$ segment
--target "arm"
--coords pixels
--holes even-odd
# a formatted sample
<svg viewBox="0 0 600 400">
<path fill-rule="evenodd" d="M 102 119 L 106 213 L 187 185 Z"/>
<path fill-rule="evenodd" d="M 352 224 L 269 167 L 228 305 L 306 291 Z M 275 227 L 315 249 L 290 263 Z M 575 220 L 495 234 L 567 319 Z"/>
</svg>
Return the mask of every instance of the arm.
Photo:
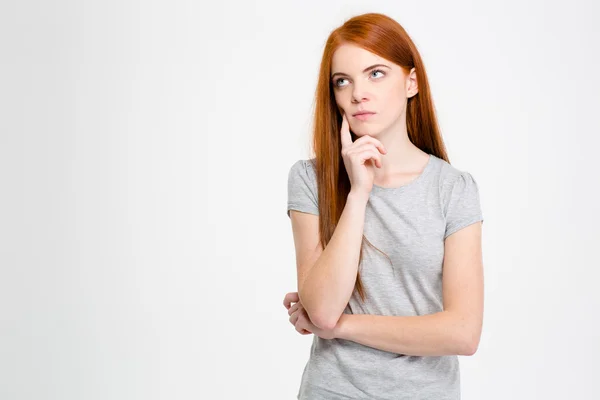
<svg viewBox="0 0 600 400">
<path fill-rule="evenodd" d="M 356 279 L 364 225 L 365 211 L 369 195 L 350 191 L 343 212 L 330 241 L 315 262 L 303 264 L 298 263 L 298 291 L 300 299 L 310 319 L 315 326 L 324 329 L 331 329 L 335 327 L 349 300 L 354 290 Z M 295 228 L 295 237 L 300 237 L 299 228 Z"/>
<path fill-rule="evenodd" d="M 481 223 L 475 223 L 448 236 L 445 242 L 445 250 L 443 268 L 443 293 L 444 311 L 422 316 L 388 316 L 343 314 L 335 328 L 334 337 L 350 340 L 382 350 L 401 354 L 423 356 L 460 355 L 473 355 L 477 349 L 482 329 L 483 311 L 483 271 L 481 251 Z"/>
</svg>

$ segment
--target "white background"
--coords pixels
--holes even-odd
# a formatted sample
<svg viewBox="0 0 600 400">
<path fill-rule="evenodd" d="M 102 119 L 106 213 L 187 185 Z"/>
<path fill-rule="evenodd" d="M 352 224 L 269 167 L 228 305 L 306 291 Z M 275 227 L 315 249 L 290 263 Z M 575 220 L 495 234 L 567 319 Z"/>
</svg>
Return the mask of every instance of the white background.
<svg viewBox="0 0 600 400">
<path fill-rule="evenodd" d="M 463 399 L 597 399 L 600 349 L 599 173 L 600 35 L 597 26 L 599 11 L 594 1 L 554 1 L 453 2 L 329 1 L 276 2 L 114 1 L 6 1 L 0 7 L 0 206 L 0 399 L 37 399 L 295 399 L 312 338 L 296 333 L 281 302 L 286 292 L 296 290 L 293 237 L 286 211 L 287 170 L 299 158 L 308 158 L 313 94 L 323 45 L 330 31 L 355 14 L 383 11 L 402 24 L 414 40 L 425 62 L 439 119 L 453 166 L 471 172 L 479 184 L 484 217 L 485 317 L 480 347 L 473 357 L 460 357 Z"/>
</svg>

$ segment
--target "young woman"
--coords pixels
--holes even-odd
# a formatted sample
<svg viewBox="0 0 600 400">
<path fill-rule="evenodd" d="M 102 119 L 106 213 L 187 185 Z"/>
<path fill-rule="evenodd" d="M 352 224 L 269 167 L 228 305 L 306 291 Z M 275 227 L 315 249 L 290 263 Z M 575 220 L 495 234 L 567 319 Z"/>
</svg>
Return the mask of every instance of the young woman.
<svg viewBox="0 0 600 400">
<path fill-rule="evenodd" d="M 471 174 L 451 166 L 439 131 L 424 65 L 415 46 L 401 25 L 383 14 L 371 13 L 354 17 L 332 32 L 325 45 L 316 94 L 313 145 L 316 157 L 293 163 L 288 176 L 288 214 L 291 219 L 296 254 L 298 291 L 289 293 L 284 298 L 290 321 L 301 334 L 314 334 L 310 355 L 302 376 L 298 399 L 460 399 L 459 355 L 473 355 L 478 347 L 483 317 L 483 272 L 481 243 L 482 215 L 477 183 Z"/>
</svg>

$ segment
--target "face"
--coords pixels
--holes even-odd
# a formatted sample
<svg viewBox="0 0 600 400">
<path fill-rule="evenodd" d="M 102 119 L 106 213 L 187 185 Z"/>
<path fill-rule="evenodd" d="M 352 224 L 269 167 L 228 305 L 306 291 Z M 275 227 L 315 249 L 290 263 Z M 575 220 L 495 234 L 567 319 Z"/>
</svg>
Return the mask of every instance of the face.
<svg viewBox="0 0 600 400">
<path fill-rule="evenodd" d="M 337 104 L 342 114 L 346 114 L 351 129 L 358 137 L 368 134 L 375 137 L 382 132 L 395 129 L 405 123 L 405 111 L 408 98 L 414 96 L 417 92 L 416 74 L 413 68 L 408 75 L 401 67 L 362 48 L 352 45 L 346 44 L 339 47 L 333 54 L 331 83 Z M 355 114 L 362 111 L 372 112 L 363 116 Z"/>
</svg>

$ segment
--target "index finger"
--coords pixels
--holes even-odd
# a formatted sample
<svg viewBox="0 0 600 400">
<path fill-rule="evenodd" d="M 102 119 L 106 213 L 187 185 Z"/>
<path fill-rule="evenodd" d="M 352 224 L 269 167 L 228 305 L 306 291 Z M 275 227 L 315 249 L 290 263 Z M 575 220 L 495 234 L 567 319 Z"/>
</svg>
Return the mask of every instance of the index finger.
<svg viewBox="0 0 600 400">
<path fill-rule="evenodd" d="M 290 307 L 292 302 L 296 303 L 299 302 L 299 296 L 297 292 L 290 292 L 289 294 L 288 292 L 284 298 L 283 305 L 289 310 Z"/>
<path fill-rule="evenodd" d="M 341 142 L 342 148 L 344 148 L 352 144 L 352 140 L 349 128 L 349 124 L 345 113 L 344 113 L 341 127 L 340 131 L 341 137 Z"/>
</svg>

